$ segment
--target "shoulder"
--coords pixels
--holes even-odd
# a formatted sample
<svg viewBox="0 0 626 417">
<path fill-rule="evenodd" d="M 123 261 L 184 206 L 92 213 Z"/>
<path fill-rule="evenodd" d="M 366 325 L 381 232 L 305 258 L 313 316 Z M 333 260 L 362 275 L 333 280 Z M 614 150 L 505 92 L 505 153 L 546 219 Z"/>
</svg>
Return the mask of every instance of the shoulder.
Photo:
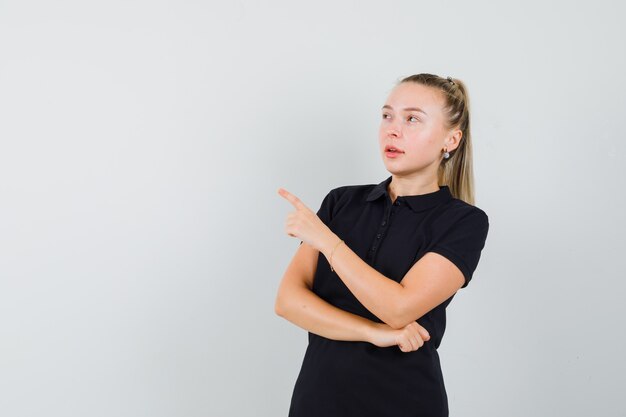
<svg viewBox="0 0 626 417">
<path fill-rule="evenodd" d="M 344 185 L 333 188 L 328 192 L 327 196 L 331 197 L 333 201 L 340 202 L 347 202 L 353 200 L 360 200 L 364 201 L 367 196 L 376 185 L 377 184 L 351 184 L 349 185 Z"/>
<path fill-rule="evenodd" d="M 444 204 L 432 224 L 432 239 L 428 251 L 435 252 L 447 258 L 461 270 L 465 278 L 463 288 L 467 286 L 480 259 L 482 250 L 485 246 L 489 228 L 489 219 L 485 211 L 478 207 L 461 200 L 454 198 L 449 203 Z"/>
<path fill-rule="evenodd" d="M 360 210 L 368 195 L 375 185 L 376 184 L 366 184 L 362 185 L 344 185 L 332 188 L 325 196 L 321 204 L 319 213 L 322 212 L 326 212 L 326 217 L 329 221 L 341 212 L 357 210 Z"/>
<path fill-rule="evenodd" d="M 329 226 L 335 217 L 342 212 L 350 212 L 355 208 L 354 201 L 364 201 L 369 191 L 375 185 L 342 185 L 331 189 L 325 196 L 322 201 L 317 212 L 318 216 Z"/>
<path fill-rule="evenodd" d="M 456 198 L 452 198 L 448 203 L 444 204 L 433 222 L 433 227 L 443 232 L 449 229 L 458 228 L 462 228 L 466 230 L 471 230 L 482 231 L 489 228 L 489 218 L 486 212 L 481 208 Z"/>
</svg>

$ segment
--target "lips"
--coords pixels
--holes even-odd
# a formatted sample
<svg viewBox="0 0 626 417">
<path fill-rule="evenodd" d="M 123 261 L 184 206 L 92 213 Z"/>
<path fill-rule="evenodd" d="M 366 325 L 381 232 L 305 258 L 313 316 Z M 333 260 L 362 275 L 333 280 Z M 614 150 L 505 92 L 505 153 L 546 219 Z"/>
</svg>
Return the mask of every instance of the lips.
<svg viewBox="0 0 626 417">
<path fill-rule="evenodd" d="M 404 153 L 404 151 L 396 147 L 391 145 L 387 145 L 385 148 L 385 152 L 393 152 Z"/>
</svg>

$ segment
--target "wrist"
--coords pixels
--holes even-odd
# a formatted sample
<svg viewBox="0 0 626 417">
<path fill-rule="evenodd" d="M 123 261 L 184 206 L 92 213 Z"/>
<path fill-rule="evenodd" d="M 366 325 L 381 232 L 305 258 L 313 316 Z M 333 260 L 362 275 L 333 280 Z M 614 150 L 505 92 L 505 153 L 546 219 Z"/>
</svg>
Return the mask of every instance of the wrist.
<svg viewBox="0 0 626 417">
<path fill-rule="evenodd" d="M 335 233 L 331 232 L 325 237 L 322 243 L 320 250 L 329 261 L 332 253 L 335 248 L 341 240 Z"/>
<path fill-rule="evenodd" d="M 382 329 L 383 324 L 376 322 L 372 321 L 368 321 L 364 331 L 365 332 L 364 337 L 367 342 L 374 344 L 376 344 L 380 338 L 380 332 Z"/>
</svg>

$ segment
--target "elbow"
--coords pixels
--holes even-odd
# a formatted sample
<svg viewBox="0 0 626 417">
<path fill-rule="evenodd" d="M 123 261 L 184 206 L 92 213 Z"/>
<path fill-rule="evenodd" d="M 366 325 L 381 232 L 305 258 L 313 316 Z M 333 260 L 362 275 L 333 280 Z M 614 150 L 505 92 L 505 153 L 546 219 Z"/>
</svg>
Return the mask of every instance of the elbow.
<svg viewBox="0 0 626 417">
<path fill-rule="evenodd" d="M 285 317 L 286 312 L 286 308 L 283 297 L 280 296 L 280 293 L 275 300 L 274 308 L 274 312 L 277 316 L 284 317 Z"/>
<path fill-rule="evenodd" d="M 284 313 L 283 312 L 283 307 L 281 303 L 280 302 L 279 298 L 277 298 L 274 305 L 274 313 L 278 316 L 282 317 Z"/>
<path fill-rule="evenodd" d="M 279 316 L 288 319 L 289 314 L 294 310 L 300 295 L 300 289 L 298 286 L 291 284 L 283 284 L 278 289 L 274 305 L 274 310 L 275 314 Z"/>
<path fill-rule="evenodd" d="M 402 329 L 408 324 L 410 323 L 403 320 L 399 317 L 393 317 L 395 318 L 386 321 L 386 324 L 393 328 L 397 330 Z"/>
<path fill-rule="evenodd" d="M 397 330 L 402 329 L 412 322 L 415 321 L 408 310 L 399 306 L 393 310 L 388 318 L 385 322 L 392 328 Z"/>
</svg>

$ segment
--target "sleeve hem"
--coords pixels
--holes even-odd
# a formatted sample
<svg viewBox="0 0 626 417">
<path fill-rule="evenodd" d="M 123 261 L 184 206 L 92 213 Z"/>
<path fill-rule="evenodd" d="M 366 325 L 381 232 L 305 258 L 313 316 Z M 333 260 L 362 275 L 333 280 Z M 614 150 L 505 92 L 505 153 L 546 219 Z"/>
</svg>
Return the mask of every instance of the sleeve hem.
<svg viewBox="0 0 626 417">
<path fill-rule="evenodd" d="M 465 281 L 461 288 L 465 288 L 468 284 L 471 279 L 471 274 L 468 268 L 465 264 L 461 257 L 450 251 L 440 246 L 437 246 L 429 250 L 432 252 L 437 253 L 449 259 L 452 263 L 456 265 L 458 269 L 462 272 Z"/>
</svg>

